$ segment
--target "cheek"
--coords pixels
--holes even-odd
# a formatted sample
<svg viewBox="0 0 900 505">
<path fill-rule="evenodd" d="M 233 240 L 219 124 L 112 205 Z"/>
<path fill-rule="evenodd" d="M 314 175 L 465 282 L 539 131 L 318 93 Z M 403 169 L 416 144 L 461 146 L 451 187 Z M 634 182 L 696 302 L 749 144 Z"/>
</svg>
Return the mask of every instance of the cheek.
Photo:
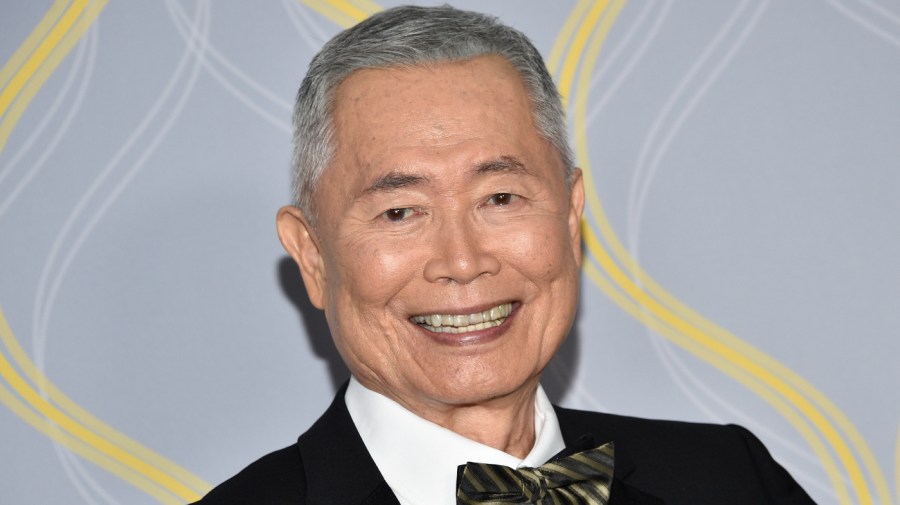
<svg viewBox="0 0 900 505">
<path fill-rule="evenodd" d="M 560 275 L 561 271 L 574 264 L 574 260 L 565 229 L 553 223 L 534 223 L 527 227 L 515 227 L 512 232 L 506 233 L 503 241 L 510 263 L 526 273 L 535 280 L 552 280 Z"/>
<path fill-rule="evenodd" d="M 355 304 L 382 306 L 388 304 L 395 295 L 415 278 L 416 268 L 421 262 L 415 257 L 415 249 L 381 238 L 369 238 L 361 237 L 353 240 L 345 240 L 335 266 L 341 277 L 339 281 L 342 288 L 343 296 L 348 296 Z"/>
<path fill-rule="evenodd" d="M 397 318 L 390 306 L 414 277 L 414 271 L 408 267 L 416 263 L 403 254 L 404 249 L 393 247 L 380 241 L 358 238 L 340 242 L 335 252 L 329 259 L 330 272 L 336 273 L 328 279 L 329 295 L 328 317 L 333 337 L 345 361 L 353 372 L 365 376 L 375 369 L 383 377 L 398 359 L 395 350 L 399 347 L 395 339 L 403 333 L 398 326 L 406 320 Z"/>
</svg>

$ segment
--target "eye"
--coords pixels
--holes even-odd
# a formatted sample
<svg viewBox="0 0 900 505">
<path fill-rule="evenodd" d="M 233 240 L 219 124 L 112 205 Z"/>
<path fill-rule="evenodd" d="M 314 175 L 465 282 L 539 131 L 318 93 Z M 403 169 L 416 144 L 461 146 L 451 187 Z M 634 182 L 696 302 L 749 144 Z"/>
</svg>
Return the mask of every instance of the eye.
<svg viewBox="0 0 900 505">
<path fill-rule="evenodd" d="M 412 216 L 414 212 L 412 208 L 394 208 L 386 211 L 382 214 L 388 221 L 395 222 L 400 222 Z"/>
<path fill-rule="evenodd" d="M 488 199 L 488 203 L 492 205 L 501 206 L 505 206 L 510 204 L 516 201 L 520 196 L 508 193 L 498 193 L 493 195 Z"/>
</svg>

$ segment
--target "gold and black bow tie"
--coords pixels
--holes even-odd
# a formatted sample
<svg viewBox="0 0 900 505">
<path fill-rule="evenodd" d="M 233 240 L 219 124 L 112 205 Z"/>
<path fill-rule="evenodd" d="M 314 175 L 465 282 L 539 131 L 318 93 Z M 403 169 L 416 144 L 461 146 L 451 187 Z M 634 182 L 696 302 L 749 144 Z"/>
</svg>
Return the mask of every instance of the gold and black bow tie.
<svg viewBox="0 0 900 505">
<path fill-rule="evenodd" d="M 463 505 L 537 504 L 546 505 L 606 505 L 609 499 L 613 473 L 614 444 L 610 442 L 599 447 L 552 460 L 538 468 L 525 467 L 514 469 L 500 465 L 477 463 L 468 463 L 461 467 L 457 492 L 457 504 Z"/>
</svg>

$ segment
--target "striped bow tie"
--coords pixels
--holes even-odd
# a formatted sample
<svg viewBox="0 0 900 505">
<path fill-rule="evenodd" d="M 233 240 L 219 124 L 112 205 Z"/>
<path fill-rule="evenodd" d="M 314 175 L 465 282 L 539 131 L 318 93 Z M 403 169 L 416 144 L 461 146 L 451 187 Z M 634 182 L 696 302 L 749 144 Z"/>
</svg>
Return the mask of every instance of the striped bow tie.
<svg viewBox="0 0 900 505">
<path fill-rule="evenodd" d="M 606 505 L 609 499 L 613 472 L 614 444 L 610 442 L 599 447 L 552 460 L 538 468 L 525 467 L 514 469 L 500 465 L 477 463 L 468 463 L 461 467 L 457 492 L 457 505 L 539 504 L 544 505 Z"/>
</svg>

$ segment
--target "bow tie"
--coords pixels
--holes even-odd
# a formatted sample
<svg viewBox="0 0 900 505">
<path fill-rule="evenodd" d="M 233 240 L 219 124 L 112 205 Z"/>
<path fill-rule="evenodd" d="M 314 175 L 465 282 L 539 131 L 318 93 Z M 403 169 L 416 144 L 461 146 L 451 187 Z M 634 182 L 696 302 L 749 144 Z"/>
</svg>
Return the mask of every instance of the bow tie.
<svg viewBox="0 0 900 505">
<path fill-rule="evenodd" d="M 500 465 L 471 463 L 461 466 L 457 494 L 457 504 L 464 505 L 535 504 L 550 505 L 606 505 L 609 498 L 613 472 L 614 444 L 610 442 L 598 447 L 552 460 L 538 468 L 525 467 L 514 469 Z"/>
</svg>

